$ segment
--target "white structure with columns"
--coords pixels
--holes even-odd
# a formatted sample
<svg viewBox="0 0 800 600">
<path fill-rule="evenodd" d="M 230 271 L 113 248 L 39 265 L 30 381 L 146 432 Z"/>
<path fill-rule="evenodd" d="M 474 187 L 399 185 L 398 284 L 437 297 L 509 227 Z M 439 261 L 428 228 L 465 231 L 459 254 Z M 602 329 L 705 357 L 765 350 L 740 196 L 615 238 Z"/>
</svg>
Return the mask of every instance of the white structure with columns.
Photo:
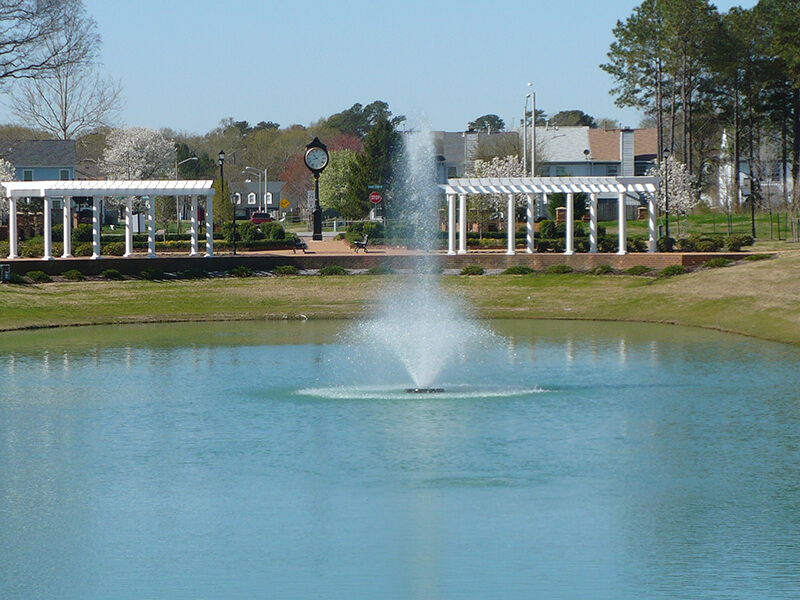
<svg viewBox="0 0 800 600">
<path fill-rule="evenodd" d="M 133 254 L 133 220 L 132 201 L 135 196 L 147 197 L 148 213 L 147 217 L 148 257 L 155 257 L 155 224 L 154 220 L 155 198 L 159 196 L 190 196 L 192 200 L 191 256 L 198 255 L 198 196 L 206 196 L 206 257 L 213 257 L 213 196 L 215 192 L 212 180 L 81 180 L 77 181 L 29 181 L 1 182 L 9 203 L 9 259 L 18 258 L 17 202 L 21 198 L 44 198 L 44 260 L 52 260 L 51 209 L 52 198 L 63 197 L 63 225 L 64 231 L 63 258 L 72 257 L 71 238 L 72 197 L 92 197 L 93 252 L 92 258 L 100 258 L 101 204 L 103 197 L 125 196 L 125 257 Z"/>
<path fill-rule="evenodd" d="M 458 254 L 466 254 L 466 199 L 468 195 L 505 194 L 508 198 L 508 254 L 514 254 L 514 198 L 517 194 L 526 196 L 528 202 L 527 245 L 526 252 L 534 253 L 533 214 L 534 196 L 561 193 L 567 194 L 567 223 L 574 221 L 573 194 L 583 192 L 589 197 L 590 231 L 590 252 L 597 253 L 597 203 L 599 195 L 614 195 L 618 198 L 619 245 L 617 254 L 626 254 L 626 215 L 625 206 L 627 194 L 640 193 L 648 194 L 649 244 L 648 252 L 656 252 L 656 218 L 655 195 L 661 180 L 657 177 L 529 177 L 525 178 L 463 178 L 449 179 L 447 184 L 441 186 L 447 195 L 448 207 L 448 254 L 456 254 L 455 241 L 456 220 L 455 199 L 459 197 L 458 233 Z M 573 228 L 568 226 L 566 230 L 565 255 L 574 254 Z"/>
</svg>

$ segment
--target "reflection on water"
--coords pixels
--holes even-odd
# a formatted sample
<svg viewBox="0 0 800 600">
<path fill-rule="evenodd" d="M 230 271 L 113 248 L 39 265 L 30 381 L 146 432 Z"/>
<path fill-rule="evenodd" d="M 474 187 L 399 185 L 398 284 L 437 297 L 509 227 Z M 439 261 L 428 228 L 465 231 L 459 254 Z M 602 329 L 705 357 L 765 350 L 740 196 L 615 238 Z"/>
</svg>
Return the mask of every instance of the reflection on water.
<svg viewBox="0 0 800 600">
<path fill-rule="evenodd" d="M 348 344 L 346 323 L 240 323 L 89 328 L 0 335 L 0 598 L 229 598 L 233 597 L 438 598 L 692 598 L 696 597 L 793 598 L 800 587 L 800 413 L 796 349 L 709 332 L 645 325 L 497 321 L 497 343 L 467 352 L 441 376 L 442 395 L 407 395 L 408 376 L 382 353 Z"/>
</svg>

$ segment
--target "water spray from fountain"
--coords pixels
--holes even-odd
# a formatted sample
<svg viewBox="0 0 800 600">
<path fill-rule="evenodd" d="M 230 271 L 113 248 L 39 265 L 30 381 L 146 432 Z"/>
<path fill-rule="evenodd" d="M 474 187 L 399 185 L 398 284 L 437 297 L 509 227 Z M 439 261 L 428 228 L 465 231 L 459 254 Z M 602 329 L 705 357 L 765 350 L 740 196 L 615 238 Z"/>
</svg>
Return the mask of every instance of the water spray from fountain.
<svg viewBox="0 0 800 600">
<path fill-rule="evenodd" d="M 362 339 L 368 339 L 381 348 L 389 348 L 406 369 L 415 386 L 406 391 L 417 393 L 432 393 L 444 391 L 438 384 L 438 377 L 444 368 L 463 353 L 465 349 L 475 347 L 477 342 L 492 335 L 489 330 L 470 318 L 465 305 L 460 299 L 448 295 L 441 287 L 438 276 L 440 269 L 437 252 L 439 241 L 438 211 L 442 198 L 442 190 L 438 187 L 433 136 L 429 131 L 415 131 L 404 134 L 404 159 L 399 166 L 394 195 L 397 216 L 414 228 L 416 245 L 423 251 L 415 276 L 407 278 L 384 294 L 378 316 L 359 325 Z"/>
</svg>

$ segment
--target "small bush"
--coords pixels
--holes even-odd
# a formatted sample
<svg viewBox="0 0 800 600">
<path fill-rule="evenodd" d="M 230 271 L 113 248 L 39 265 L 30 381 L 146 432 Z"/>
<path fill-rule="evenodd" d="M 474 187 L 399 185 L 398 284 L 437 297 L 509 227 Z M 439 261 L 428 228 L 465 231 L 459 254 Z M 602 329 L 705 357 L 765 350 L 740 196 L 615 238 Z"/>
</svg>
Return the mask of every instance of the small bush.
<svg viewBox="0 0 800 600">
<path fill-rule="evenodd" d="M 659 272 L 659 277 L 665 278 L 683 274 L 687 273 L 687 269 L 681 265 L 671 265 L 666 267 Z"/>
<path fill-rule="evenodd" d="M 724 246 L 727 250 L 736 252 L 740 251 L 743 246 L 753 246 L 754 240 L 752 236 L 744 234 L 733 234 L 724 239 Z"/>
<path fill-rule="evenodd" d="M 385 265 L 380 265 L 373 267 L 368 270 L 368 274 L 373 275 L 379 275 L 392 274 L 395 272 L 392 268 Z"/>
<path fill-rule="evenodd" d="M 100 276 L 106 279 L 111 280 L 123 280 L 124 276 L 116 269 L 106 269 L 100 273 Z"/>
<path fill-rule="evenodd" d="M 467 265 L 460 271 L 460 275 L 472 276 L 477 275 L 484 275 L 484 270 L 481 266 L 477 265 Z"/>
<path fill-rule="evenodd" d="M 73 243 L 92 242 L 93 238 L 93 228 L 91 224 L 83 223 L 74 228 L 72 233 L 72 237 Z"/>
<path fill-rule="evenodd" d="M 164 274 L 161 270 L 154 268 L 149 268 L 141 271 L 140 273 L 140 277 L 145 280 L 152 281 L 164 280 Z"/>
<path fill-rule="evenodd" d="M 235 267 L 229 271 L 229 274 L 236 277 L 252 277 L 253 273 L 252 269 L 244 265 L 240 265 Z"/>
<path fill-rule="evenodd" d="M 642 265 L 636 265 L 623 271 L 624 274 L 629 275 L 635 276 L 639 276 L 651 273 L 653 270 L 653 268 L 648 266 Z"/>
<path fill-rule="evenodd" d="M 594 267 L 589 271 L 590 274 L 595 275 L 603 275 L 612 274 L 616 271 L 608 264 L 602 264 Z"/>
<path fill-rule="evenodd" d="M 8 283 L 13 284 L 27 284 L 28 282 L 23 276 L 17 273 L 12 272 L 8 281 Z"/>
<path fill-rule="evenodd" d="M 188 269 L 178 273 L 177 276 L 180 279 L 203 279 L 209 277 L 208 272 L 202 269 L 196 268 Z"/>
<path fill-rule="evenodd" d="M 744 257 L 743 260 L 754 261 L 767 260 L 772 258 L 773 256 L 769 254 L 753 254 Z"/>
<path fill-rule="evenodd" d="M 24 243 L 19 245 L 19 255 L 24 258 L 31 258 L 42 257 L 44 254 L 44 247 L 43 243 L 29 242 Z"/>
<path fill-rule="evenodd" d="M 329 276 L 334 276 L 347 275 L 347 270 L 343 267 L 339 265 L 328 265 L 320 269 L 319 274 Z"/>
<path fill-rule="evenodd" d="M 91 243 L 80 243 L 75 245 L 72 252 L 73 256 L 78 257 L 85 257 L 93 255 L 93 247 Z"/>
<path fill-rule="evenodd" d="M 273 271 L 274 274 L 279 275 L 297 275 L 300 271 L 293 265 L 281 265 L 276 267 Z"/>
<path fill-rule="evenodd" d="M 657 250 L 660 252 L 670 252 L 674 249 L 675 245 L 675 240 L 676 239 L 672 238 L 663 237 L 657 240 Z"/>
<path fill-rule="evenodd" d="M 103 255 L 116 256 L 123 256 L 125 252 L 125 242 L 111 242 L 103 245 L 101 252 Z"/>
<path fill-rule="evenodd" d="M 566 274 L 574 272 L 574 269 L 568 265 L 561 264 L 557 265 L 552 265 L 545 270 L 549 274 Z"/>
<path fill-rule="evenodd" d="M 705 262 L 701 267 L 708 268 L 718 268 L 725 267 L 731 265 L 734 261 L 730 259 L 722 257 L 716 257 Z"/>
<path fill-rule="evenodd" d="M 501 274 L 508 275 L 525 275 L 534 274 L 536 271 L 530 267 L 523 265 L 515 265 L 504 270 Z"/>
<path fill-rule="evenodd" d="M 32 271 L 29 271 L 26 275 L 29 279 L 36 283 L 47 283 L 53 281 L 51 276 L 44 272 L 40 270 L 36 270 Z"/>
<path fill-rule="evenodd" d="M 67 280 L 74 281 L 81 281 L 86 279 L 86 276 L 81 272 L 77 270 L 73 269 L 62 273 L 62 277 Z"/>
</svg>

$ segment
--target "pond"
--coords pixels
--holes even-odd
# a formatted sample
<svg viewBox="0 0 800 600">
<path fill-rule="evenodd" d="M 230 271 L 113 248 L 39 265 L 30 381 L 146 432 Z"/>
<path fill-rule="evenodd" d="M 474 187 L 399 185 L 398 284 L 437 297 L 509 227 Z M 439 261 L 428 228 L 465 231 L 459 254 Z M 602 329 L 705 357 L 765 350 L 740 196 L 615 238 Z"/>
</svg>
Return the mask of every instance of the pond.
<svg viewBox="0 0 800 600">
<path fill-rule="evenodd" d="M 800 417 L 798 349 L 714 332 L 655 325 L 575 322 L 493 321 L 494 339 L 464 350 L 439 378 L 440 394 L 405 394 L 410 379 L 389 355 L 357 338 L 351 324 L 340 322 L 215 323 L 81 328 L 0 334 L 0 597 L 5 599 L 278 598 L 800 598 Z"/>
</svg>

